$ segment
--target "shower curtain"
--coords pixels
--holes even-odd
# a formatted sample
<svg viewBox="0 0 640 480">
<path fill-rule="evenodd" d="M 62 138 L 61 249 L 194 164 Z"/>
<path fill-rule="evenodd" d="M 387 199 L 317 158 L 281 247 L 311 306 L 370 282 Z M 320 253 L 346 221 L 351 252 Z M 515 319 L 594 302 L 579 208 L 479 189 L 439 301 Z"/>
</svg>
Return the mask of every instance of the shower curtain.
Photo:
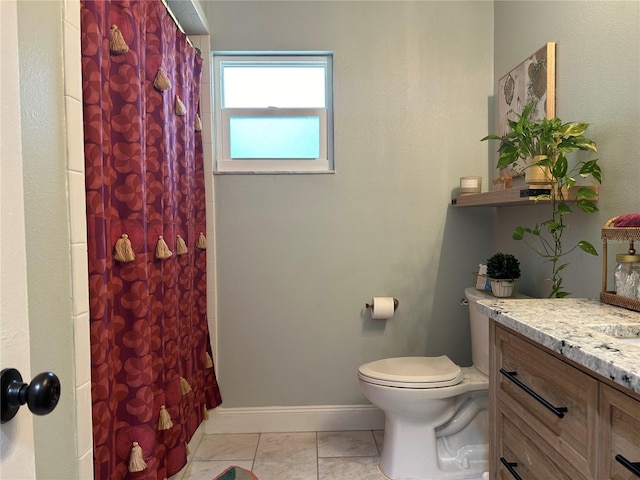
<svg viewBox="0 0 640 480">
<path fill-rule="evenodd" d="M 203 155 L 198 113 L 202 61 L 168 15 L 160 0 L 81 1 L 82 62 L 91 336 L 93 429 L 95 479 L 165 479 L 180 471 L 186 463 L 186 445 L 209 410 L 222 403 L 215 376 L 206 313 L 206 233 Z"/>
</svg>

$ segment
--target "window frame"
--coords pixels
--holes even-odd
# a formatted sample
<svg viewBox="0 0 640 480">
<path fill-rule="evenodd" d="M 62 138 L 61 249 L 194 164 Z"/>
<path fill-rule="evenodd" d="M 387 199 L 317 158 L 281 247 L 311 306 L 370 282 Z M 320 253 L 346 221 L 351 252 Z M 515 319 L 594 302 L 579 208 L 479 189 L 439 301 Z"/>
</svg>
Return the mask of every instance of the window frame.
<svg viewBox="0 0 640 480">
<path fill-rule="evenodd" d="M 331 52 L 259 52 L 240 53 L 236 52 L 212 52 L 214 80 L 213 84 L 215 148 L 215 164 L 214 173 L 225 174 L 242 173 L 249 174 L 284 174 L 335 173 L 333 154 L 333 60 Z M 307 63 L 324 64 L 325 76 L 325 108 L 222 108 L 222 92 L 223 88 L 222 71 L 224 64 L 234 62 L 257 65 L 264 62 L 295 65 Z M 275 158 L 259 159 L 234 159 L 230 158 L 229 131 L 229 119 L 233 117 L 243 116 L 263 117 L 276 116 L 318 116 L 320 120 L 320 156 L 316 159 Z"/>
</svg>

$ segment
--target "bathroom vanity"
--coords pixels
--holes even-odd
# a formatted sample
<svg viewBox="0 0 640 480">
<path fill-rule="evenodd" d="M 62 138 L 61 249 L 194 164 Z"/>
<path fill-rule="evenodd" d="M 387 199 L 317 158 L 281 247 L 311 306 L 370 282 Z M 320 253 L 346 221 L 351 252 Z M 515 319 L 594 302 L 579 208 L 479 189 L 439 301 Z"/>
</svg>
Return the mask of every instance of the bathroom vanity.
<svg viewBox="0 0 640 480">
<path fill-rule="evenodd" d="M 492 479 L 640 479 L 640 313 L 586 299 L 497 299 L 481 301 L 478 308 L 490 318 L 491 355 L 490 360 L 490 470 Z"/>
</svg>

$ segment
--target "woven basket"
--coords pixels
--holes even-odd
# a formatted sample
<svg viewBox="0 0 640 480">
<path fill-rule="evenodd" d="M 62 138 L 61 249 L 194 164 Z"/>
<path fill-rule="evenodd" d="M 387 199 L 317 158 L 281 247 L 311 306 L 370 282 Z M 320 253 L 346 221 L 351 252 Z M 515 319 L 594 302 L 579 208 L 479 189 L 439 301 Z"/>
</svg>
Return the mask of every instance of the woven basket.
<svg viewBox="0 0 640 480">
<path fill-rule="evenodd" d="M 600 294 L 600 300 L 605 303 L 621 307 L 640 312 L 640 300 L 615 294 L 617 292 L 607 290 L 607 246 L 609 240 L 628 241 L 632 240 L 640 242 L 640 227 L 614 227 L 613 224 L 618 217 L 614 217 L 606 222 L 601 234 L 603 245 L 603 263 L 602 286 Z"/>
</svg>

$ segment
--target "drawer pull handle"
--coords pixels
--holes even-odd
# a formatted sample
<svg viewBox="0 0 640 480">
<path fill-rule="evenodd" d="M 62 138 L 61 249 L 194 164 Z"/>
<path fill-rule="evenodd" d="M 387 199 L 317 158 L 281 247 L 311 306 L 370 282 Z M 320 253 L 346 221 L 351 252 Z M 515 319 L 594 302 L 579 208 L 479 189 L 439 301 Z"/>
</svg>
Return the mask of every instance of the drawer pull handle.
<svg viewBox="0 0 640 480">
<path fill-rule="evenodd" d="M 508 462 L 504 457 L 500 457 L 500 461 L 516 480 L 522 480 L 522 479 L 515 470 L 514 467 L 517 467 L 518 464 L 514 462 Z"/>
<path fill-rule="evenodd" d="M 618 453 L 615 457 L 616 462 L 617 461 L 621 464 L 627 469 L 640 478 L 640 462 L 631 462 L 628 460 L 623 456 L 619 454 Z"/>
<path fill-rule="evenodd" d="M 536 399 L 540 403 L 560 418 L 564 418 L 564 413 L 568 412 L 568 407 L 557 407 L 553 405 L 546 400 L 538 394 L 532 390 L 526 385 L 516 378 L 517 372 L 509 372 L 501 368 L 500 372 L 510 380 L 513 382 L 527 393 Z"/>
</svg>

